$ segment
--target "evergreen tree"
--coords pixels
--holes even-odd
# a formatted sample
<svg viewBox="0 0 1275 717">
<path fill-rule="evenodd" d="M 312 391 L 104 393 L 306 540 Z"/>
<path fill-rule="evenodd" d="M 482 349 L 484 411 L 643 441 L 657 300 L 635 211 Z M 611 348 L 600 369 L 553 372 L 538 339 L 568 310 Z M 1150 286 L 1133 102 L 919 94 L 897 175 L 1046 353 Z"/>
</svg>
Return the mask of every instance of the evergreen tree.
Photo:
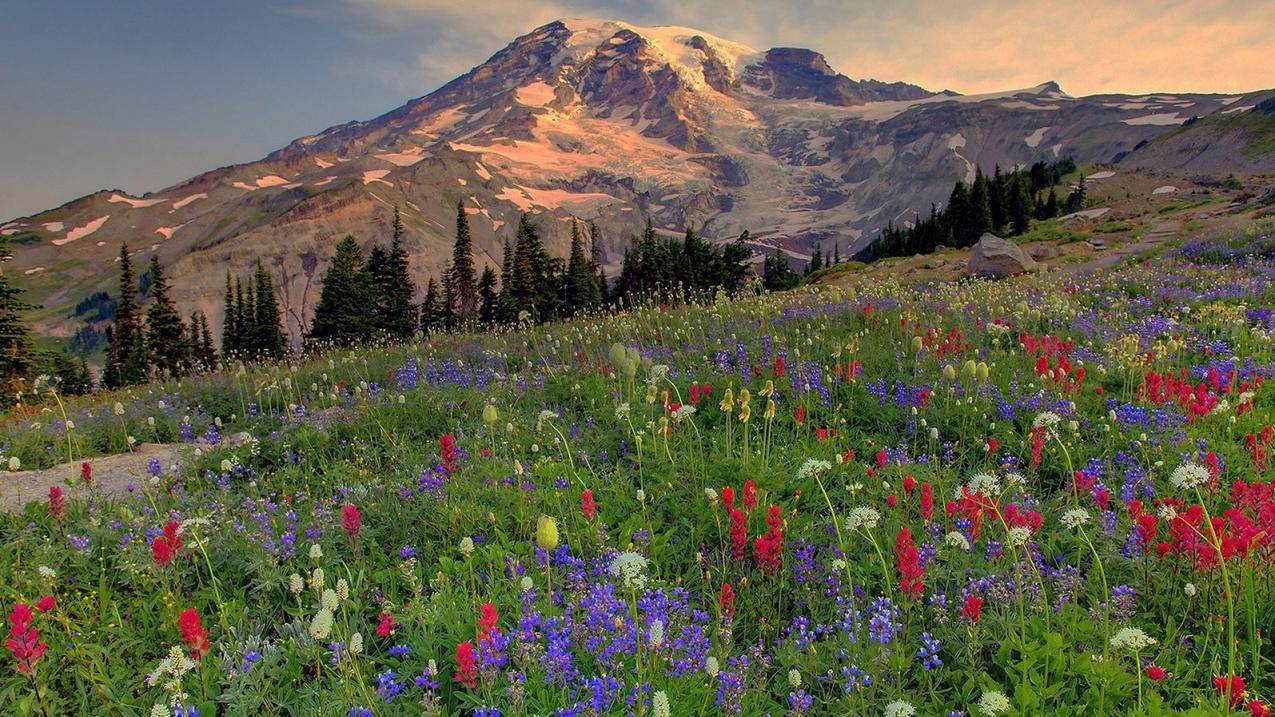
<svg viewBox="0 0 1275 717">
<path fill-rule="evenodd" d="M 147 362 L 140 308 L 137 302 L 137 285 L 127 246 L 125 242 L 121 247 L 119 258 L 120 270 L 119 290 L 121 294 L 116 306 L 114 321 L 108 335 L 107 361 L 102 380 L 108 389 L 140 383 L 147 378 Z"/>
<path fill-rule="evenodd" d="M 156 369 L 170 376 L 181 376 L 187 371 L 190 361 L 190 353 L 186 328 L 169 294 L 169 285 L 157 255 L 152 253 L 149 271 L 152 302 L 146 313 L 146 337 L 151 359 Z"/>
<path fill-rule="evenodd" d="M 1000 167 L 996 164 L 993 176 L 988 185 L 989 212 L 991 219 L 991 231 L 997 234 L 1001 234 L 1008 223 L 1008 195 L 1007 178 L 1002 172 Z"/>
<path fill-rule="evenodd" d="M 210 371 L 216 370 L 218 366 L 218 357 L 207 319 L 203 312 L 199 312 L 200 326 L 200 355 L 201 361 L 206 369 Z"/>
<path fill-rule="evenodd" d="M 500 290 L 496 310 L 496 322 L 505 325 L 512 324 L 516 316 L 515 304 L 511 290 L 513 273 L 513 262 L 515 254 L 507 236 L 503 245 L 502 262 L 500 272 Z"/>
<path fill-rule="evenodd" d="M 442 328 L 442 313 L 440 292 L 438 283 L 434 277 L 430 277 L 424 299 L 420 308 L 419 327 L 422 332 L 428 334 L 438 331 Z"/>
<path fill-rule="evenodd" d="M 517 231 L 517 243 L 515 247 L 511 281 L 509 285 L 509 291 L 511 298 L 511 309 L 514 313 L 513 320 L 516 321 L 523 311 L 527 311 L 535 321 L 541 317 L 537 314 L 539 269 L 543 264 L 541 257 L 543 250 L 538 235 L 530 222 L 528 215 L 524 213 L 520 219 Z"/>
<path fill-rule="evenodd" d="M 563 315 L 568 317 L 595 309 L 602 303 L 592 263 L 585 254 L 583 239 L 579 230 L 578 223 L 573 221 L 572 228 L 570 251 L 567 269 L 563 277 L 562 290 Z"/>
<path fill-rule="evenodd" d="M 31 343 L 29 329 L 22 317 L 21 313 L 35 307 L 22 300 L 22 290 L 12 285 L 2 266 L 12 258 L 8 237 L 0 234 L 0 392 L 0 406 L 9 403 L 17 392 L 18 381 L 27 375 L 31 368 Z"/>
<path fill-rule="evenodd" d="M 246 336 L 249 331 L 249 323 L 252 317 L 247 310 L 241 279 L 236 276 L 235 283 L 235 306 L 234 310 L 235 318 L 234 324 L 235 328 L 233 354 L 236 358 L 242 358 L 248 348 L 246 344 Z"/>
<path fill-rule="evenodd" d="M 1033 212 L 1033 201 L 1028 189 L 1028 183 L 1022 172 L 1014 172 L 1007 181 L 1005 213 L 1009 228 L 1012 234 L 1019 235 L 1028 231 L 1030 227 L 1030 222 Z"/>
<path fill-rule="evenodd" d="M 763 262 L 763 287 L 768 291 L 782 291 L 796 287 L 800 281 L 800 277 L 790 267 L 787 257 L 777 246 L 773 256 L 766 257 Z"/>
<path fill-rule="evenodd" d="M 407 253 L 401 244 L 402 226 L 398 208 L 395 207 L 391 242 L 388 252 L 384 253 L 378 266 L 374 266 L 370 257 L 368 262 L 378 296 L 376 324 L 379 330 L 391 341 L 402 342 L 410 340 L 417 326 L 413 319 L 412 300 L 415 289 L 410 277 Z"/>
<path fill-rule="evenodd" d="M 601 244 L 601 237 L 595 224 L 590 220 L 588 227 L 590 246 L 590 258 L 596 279 L 596 283 L 599 291 L 599 300 L 601 306 L 609 303 L 608 286 L 607 279 L 603 266 L 603 258 Z"/>
<path fill-rule="evenodd" d="M 841 263 L 841 259 L 839 251 L 839 242 L 834 242 L 834 247 L 833 264 L 836 265 Z"/>
<path fill-rule="evenodd" d="M 1081 175 L 1076 186 L 1071 192 L 1066 199 L 1064 211 L 1069 214 L 1079 211 L 1085 207 L 1086 201 L 1086 189 L 1084 176 Z"/>
<path fill-rule="evenodd" d="M 976 243 L 984 233 L 992 231 L 993 227 L 990 205 L 991 190 L 989 181 L 980 169 L 976 169 L 976 177 L 969 194 L 969 205 L 968 224 L 962 228 L 962 240 L 957 246 L 970 246 Z"/>
<path fill-rule="evenodd" d="M 457 328 L 456 299 L 453 282 L 454 277 L 450 263 L 444 270 L 442 276 L 442 292 L 440 302 L 440 327 L 443 331 L 450 332 Z"/>
<path fill-rule="evenodd" d="M 323 286 L 308 337 L 311 342 L 326 342 L 341 346 L 346 346 L 369 340 L 372 328 L 368 310 L 373 295 L 370 278 L 361 252 L 353 236 L 347 235 L 337 246 L 323 279 Z"/>
<path fill-rule="evenodd" d="M 258 360 L 271 361 L 281 359 L 287 350 L 282 327 L 282 315 L 275 296 L 271 274 L 258 259 L 254 276 L 255 304 L 253 310 L 253 335 L 251 340 L 254 350 L 254 358 Z"/>
<path fill-rule="evenodd" d="M 458 200 L 457 205 L 456 236 L 454 245 L 451 269 L 452 298 L 455 303 L 453 308 L 458 325 L 469 325 L 474 319 L 478 299 L 473 258 L 473 246 L 467 216 L 462 202 Z"/>
<path fill-rule="evenodd" d="M 226 276 L 223 303 L 222 352 L 229 357 L 237 354 L 239 350 L 239 323 L 240 314 L 235 292 L 232 288 L 231 274 L 228 269 Z"/>
<path fill-rule="evenodd" d="M 1045 205 L 1042 218 L 1049 219 L 1058 216 L 1059 210 L 1059 203 L 1056 190 L 1051 186 Z"/>
<path fill-rule="evenodd" d="M 496 287 L 497 280 L 495 273 L 490 266 L 485 266 L 478 283 L 479 308 L 478 313 L 478 320 L 483 327 L 490 327 L 495 323 L 496 317 L 498 298 Z"/>
</svg>

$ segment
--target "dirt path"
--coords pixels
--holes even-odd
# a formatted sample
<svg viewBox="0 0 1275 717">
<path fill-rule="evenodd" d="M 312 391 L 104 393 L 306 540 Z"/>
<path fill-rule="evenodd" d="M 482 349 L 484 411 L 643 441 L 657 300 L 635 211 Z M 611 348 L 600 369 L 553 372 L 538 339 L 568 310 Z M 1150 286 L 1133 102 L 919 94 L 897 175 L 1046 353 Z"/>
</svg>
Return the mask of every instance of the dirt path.
<svg viewBox="0 0 1275 717">
<path fill-rule="evenodd" d="M 1151 227 L 1148 232 L 1134 240 L 1111 245 L 1105 251 L 1097 252 L 1090 258 L 1084 261 L 1065 266 L 1062 270 L 1072 274 L 1082 274 L 1115 268 L 1126 260 L 1178 236 L 1179 225 L 1172 222 L 1159 222 Z"/>
<path fill-rule="evenodd" d="M 138 485 L 147 473 L 149 460 L 157 459 L 166 469 L 191 447 L 183 444 L 163 444 L 143 443 L 132 453 L 98 456 L 87 459 L 93 470 L 93 481 L 99 494 L 112 496 L 126 494 L 129 484 Z M 82 460 L 43 469 L 0 474 L 0 509 L 8 511 L 21 510 L 29 501 L 46 501 L 50 486 L 61 485 L 65 491 L 68 480 L 79 486 Z"/>
</svg>

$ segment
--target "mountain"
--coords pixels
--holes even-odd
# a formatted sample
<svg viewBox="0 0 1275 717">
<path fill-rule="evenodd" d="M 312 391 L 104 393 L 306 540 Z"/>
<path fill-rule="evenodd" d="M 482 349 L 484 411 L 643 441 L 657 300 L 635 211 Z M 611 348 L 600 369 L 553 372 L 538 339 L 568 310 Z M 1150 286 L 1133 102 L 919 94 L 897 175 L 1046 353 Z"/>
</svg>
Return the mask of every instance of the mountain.
<svg viewBox="0 0 1275 717">
<path fill-rule="evenodd" d="M 297 140 L 257 162 L 220 168 L 141 198 L 108 189 L 0 227 L 16 241 L 16 266 L 46 310 L 37 317 L 40 331 L 67 336 L 83 325 L 70 307 L 95 291 L 112 289 L 116 277 L 108 268 L 126 239 L 139 256 L 156 252 L 171 269 L 174 296 L 183 310 L 203 309 L 217 328 L 225 271 L 245 274 L 260 256 L 273 271 L 293 337 L 310 320 L 326 261 L 340 237 L 352 233 L 365 244 L 388 239 L 393 206 L 402 210 L 411 269 L 419 286 L 442 269 L 450 253 L 456 200 L 467 206 L 479 264 L 499 265 L 502 245 L 523 212 L 534 212 L 550 250 L 565 256 L 572 216 L 597 224 L 601 253 L 612 270 L 648 215 L 662 231 L 676 232 L 693 222 L 709 237 L 727 239 L 749 229 L 760 253 L 780 247 L 801 260 L 819 243 L 847 255 L 866 244 L 886 222 L 900 223 L 946 198 L 954 179 L 973 177 L 974 170 L 1072 156 L 1079 162 L 1111 162 L 1187 120 L 1254 105 L 1268 95 L 1153 94 L 1070 97 L 1051 81 L 1028 89 L 969 96 L 841 75 L 813 50 L 786 47 L 761 51 L 690 28 L 637 26 L 608 20 L 562 20 L 518 38 L 470 72 L 373 120 L 343 124 Z"/>
<path fill-rule="evenodd" d="M 1136 168 L 1170 168 L 1197 172 L 1256 173 L 1275 172 L 1275 96 L 1258 104 L 1241 104 L 1237 101 L 1225 110 L 1191 120 L 1180 127 L 1160 135 L 1136 148 L 1121 162 Z"/>
</svg>

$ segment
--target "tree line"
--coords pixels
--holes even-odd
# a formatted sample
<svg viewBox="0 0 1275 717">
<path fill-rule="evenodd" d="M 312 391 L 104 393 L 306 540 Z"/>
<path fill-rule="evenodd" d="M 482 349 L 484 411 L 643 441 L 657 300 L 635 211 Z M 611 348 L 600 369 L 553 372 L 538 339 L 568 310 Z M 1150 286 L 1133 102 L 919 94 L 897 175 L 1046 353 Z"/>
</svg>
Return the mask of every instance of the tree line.
<svg viewBox="0 0 1275 717">
<path fill-rule="evenodd" d="M 1038 162 L 1027 168 L 1003 172 L 998 165 L 990 178 L 977 168 L 973 182 L 956 181 L 947 203 L 942 210 L 932 205 L 928 216 L 917 215 L 910 227 L 896 227 L 891 221 L 872 243 L 856 254 L 855 259 L 867 262 L 886 257 L 933 253 L 939 246 L 962 248 L 974 245 L 987 232 L 1002 236 L 1014 236 L 1028 232 L 1031 219 L 1044 220 L 1082 209 L 1085 203 L 1084 178 L 1060 201 L 1056 188 L 1062 178 L 1076 169 L 1074 160 L 1069 157 L 1055 162 Z"/>
</svg>

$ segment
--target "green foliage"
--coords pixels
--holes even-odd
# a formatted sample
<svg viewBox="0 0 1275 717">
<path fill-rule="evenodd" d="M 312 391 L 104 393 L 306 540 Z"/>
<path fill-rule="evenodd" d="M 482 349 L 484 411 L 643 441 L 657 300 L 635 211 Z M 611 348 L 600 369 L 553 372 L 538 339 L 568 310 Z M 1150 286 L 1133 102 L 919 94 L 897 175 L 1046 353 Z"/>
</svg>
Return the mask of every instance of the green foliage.
<svg viewBox="0 0 1275 717">
<path fill-rule="evenodd" d="M 374 304 L 374 289 L 361 252 L 353 236 L 347 235 L 338 244 L 324 276 L 321 294 L 307 338 L 308 342 L 344 346 L 367 341 L 371 337 L 372 323 L 368 307 Z"/>
</svg>

